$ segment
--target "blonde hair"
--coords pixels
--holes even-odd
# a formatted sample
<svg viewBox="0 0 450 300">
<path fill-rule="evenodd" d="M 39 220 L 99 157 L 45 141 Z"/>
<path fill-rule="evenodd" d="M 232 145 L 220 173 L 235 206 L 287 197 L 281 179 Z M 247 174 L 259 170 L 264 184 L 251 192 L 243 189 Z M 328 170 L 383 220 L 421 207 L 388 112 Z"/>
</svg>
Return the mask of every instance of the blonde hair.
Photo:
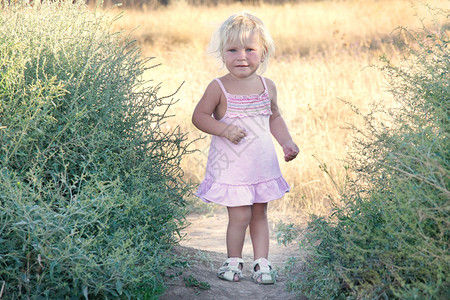
<svg viewBox="0 0 450 300">
<path fill-rule="evenodd" d="M 240 40 L 242 43 L 247 39 L 249 35 L 255 32 L 258 34 L 262 49 L 262 56 L 264 59 L 258 70 L 262 74 L 267 68 L 269 59 L 273 54 L 275 50 L 275 46 L 273 40 L 264 24 L 261 20 L 251 13 L 246 11 L 242 11 L 231 15 L 219 28 L 213 37 L 213 42 L 217 45 L 214 50 L 218 55 L 218 57 L 223 59 L 224 55 L 224 50 L 228 42 Z M 215 38 L 218 41 L 214 41 Z"/>
</svg>

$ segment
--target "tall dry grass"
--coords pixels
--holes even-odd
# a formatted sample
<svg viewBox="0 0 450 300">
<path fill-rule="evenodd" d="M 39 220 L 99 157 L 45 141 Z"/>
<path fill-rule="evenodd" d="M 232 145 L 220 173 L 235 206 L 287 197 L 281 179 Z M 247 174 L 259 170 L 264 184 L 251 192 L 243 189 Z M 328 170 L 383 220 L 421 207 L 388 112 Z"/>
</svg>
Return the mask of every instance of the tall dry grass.
<svg viewBox="0 0 450 300">
<path fill-rule="evenodd" d="M 384 79 L 378 70 L 369 66 L 377 63 L 380 55 L 385 52 L 395 60 L 396 50 L 389 42 L 404 43 L 403 37 L 397 35 L 392 31 L 399 26 L 414 28 L 421 26 L 415 14 L 426 15 L 426 7 L 415 2 L 400 0 L 381 0 L 353 1 L 336 1 L 305 2 L 296 4 L 247 6 L 241 4 L 213 7 L 193 7 L 180 0 L 169 7 L 146 11 L 127 10 L 116 24 L 118 29 L 134 29 L 131 33 L 141 45 L 144 56 L 157 57 L 152 61 L 163 65 L 148 72 L 148 78 L 161 83 L 160 94 L 171 94 L 184 81 L 183 86 L 175 97 L 181 99 L 171 110 L 175 117 L 167 121 L 167 127 L 180 126 L 193 140 L 204 135 L 191 124 L 192 111 L 210 81 L 226 72 L 212 55 L 207 52 L 210 36 L 219 24 L 232 13 L 244 9 L 254 12 L 265 22 L 276 43 L 277 51 L 265 75 L 277 83 L 280 108 L 294 138 L 302 151 L 297 159 L 289 163 L 280 160 L 282 171 L 292 188 L 283 200 L 274 202 L 272 206 L 283 218 L 304 213 L 327 214 L 329 207 L 329 195 L 335 195 L 343 185 L 346 173 L 343 161 L 352 141 L 351 131 L 345 128 L 349 123 L 356 124 L 360 121 L 342 100 L 350 102 L 364 111 L 369 109 L 369 104 L 376 99 L 389 100 L 390 96 L 385 91 Z M 203 179 L 209 142 L 207 137 L 194 143 L 199 151 L 185 158 L 183 165 L 187 179 L 198 183 Z M 444 0 L 426 1 L 429 5 L 449 8 L 449 2 Z M 333 180 L 318 166 L 324 163 Z"/>
</svg>

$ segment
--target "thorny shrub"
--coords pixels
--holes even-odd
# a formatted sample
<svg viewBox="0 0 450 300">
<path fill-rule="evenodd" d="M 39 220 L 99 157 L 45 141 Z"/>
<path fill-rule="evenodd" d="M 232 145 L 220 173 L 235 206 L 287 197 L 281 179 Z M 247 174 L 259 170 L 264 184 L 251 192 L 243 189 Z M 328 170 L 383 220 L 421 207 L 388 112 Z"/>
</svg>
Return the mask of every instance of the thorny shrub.
<svg viewBox="0 0 450 300">
<path fill-rule="evenodd" d="M 349 180 L 345 189 L 329 217 L 314 217 L 309 224 L 303 245 L 308 254 L 305 262 L 305 270 L 301 273 L 291 273 L 288 285 L 293 290 L 312 299 L 450 299 L 450 285 L 448 279 L 450 272 L 449 242 L 450 228 L 449 223 L 450 177 L 449 173 L 450 145 L 449 132 L 450 92 L 450 56 L 448 26 L 443 25 L 432 31 L 423 25 L 423 30 L 414 32 L 403 28 L 398 28 L 415 40 L 404 52 L 400 63 L 395 64 L 383 57 L 381 70 L 389 81 L 389 89 L 398 105 L 388 108 L 380 102 L 375 105 L 369 114 L 364 115 L 355 110 L 365 121 L 364 129 L 354 128 L 356 139 L 348 160 L 348 166 L 357 174 L 356 179 Z M 449 11 L 440 11 L 448 16 Z"/>
<path fill-rule="evenodd" d="M 182 156 L 189 152 L 186 136 L 177 129 L 170 131 L 163 128 L 173 99 L 157 96 L 158 88 L 143 80 L 142 73 L 152 67 L 148 60 L 141 58 L 139 50 L 124 34 L 108 32 L 113 21 L 104 13 L 89 10 L 82 1 L 19 1 L 3 2 L 0 20 L 0 289 L 2 299 L 127 298 L 153 297 L 163 291 L 162 273 L 174 261 L 169 248 L 179 240 L 179 230 L 183 226 L 185 210 L 183 197 L 191 187 L 182 181 L 183 173 L 179 166 Z"/>
</svg>

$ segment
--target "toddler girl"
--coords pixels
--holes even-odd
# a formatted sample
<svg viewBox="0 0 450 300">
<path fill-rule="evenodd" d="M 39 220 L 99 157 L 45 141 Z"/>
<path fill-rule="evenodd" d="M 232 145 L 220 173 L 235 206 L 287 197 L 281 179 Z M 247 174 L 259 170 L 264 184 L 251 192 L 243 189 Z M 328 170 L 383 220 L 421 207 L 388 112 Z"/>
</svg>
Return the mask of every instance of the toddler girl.
<svg viewBox="0 0 450 300">
<path fill-rule="evenodd" d="M 274 51 L 274 43 L 263 23 L 255 16 L 247 12 L 242 12 L 230 16 L 218 30 L 219 45 L 217 50 L 228 72 L 225 76 L 215 79 L 209 84 L 194 111 L 192 119 L 194 125 L 202 131 L 212 135 L 204 181 L 200 184 L 196 195 L 206 202 L 212 202 L 227 206 L 229 216 L 226 238 L 228 258 L 218 272 L 219 278 L 231 281 L 239 281 L 242 277 L 243 260 L 242 253 L 246 230 L 249 226 L 254 255 L 252 278 L 256 283 L 269 284 L 274 283 L 272 268 L 268 260 L 269 244 L 269 231 L 267 215 L 268 202 L 282 197 L 289 190 L 289 186 L 281 174 L 271 134 L 283 148 L 285 161 L 290 161 L 297 156 L 299 149 L 292 139 L 278 108 L 276 86 L 272 81 L 257 74 L 265 71 L 270 57 Z"/>
</svg>

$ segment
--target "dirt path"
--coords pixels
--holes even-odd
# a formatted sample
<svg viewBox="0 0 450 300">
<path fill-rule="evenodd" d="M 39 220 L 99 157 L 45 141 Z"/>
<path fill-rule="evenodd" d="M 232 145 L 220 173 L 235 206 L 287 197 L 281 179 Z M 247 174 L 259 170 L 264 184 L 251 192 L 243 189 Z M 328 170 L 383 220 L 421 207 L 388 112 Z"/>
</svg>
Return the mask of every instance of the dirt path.
<svg viewBox="0 0 450 300">
<path fill-rule="evenodd" d="M 184 232 L 188 237 L 174 250 L 188 259 L 190 267 L 172 270 L 174 276 L 165 283 L 170 287 L 160 299 L 164 300 L 179 299 L 261 299 L 302 299 L 286 291 L 286 277 L 284 273 L 285 262 L 291 257 L 299 255 L 298 247 L 296 243 L 286 246 L 277 244 L 274 230 L 271 228 L 271 235 L 269 259 L 279 276 L 275 285 L 257 285 L 252 281 L 250 268 L 253 260 L 251 242 L 248 232 L 244 243 L 243 258 L 245 262 L 244 271 L 244 277 L 240 282 L 234 283 L 221 280 L 216 276 L 217 269 L 221 266 L 226 256 L 225 236 L 227 220 L 226 213 L 220 213 L 209 217 L 189 216 L 188 220 L 191 224 Z M 201 289 L 197 287 L 187 287 L 184 280 L 191 276 L 200 282 L 209 283 L 210 289 Z"/>
</svg>

